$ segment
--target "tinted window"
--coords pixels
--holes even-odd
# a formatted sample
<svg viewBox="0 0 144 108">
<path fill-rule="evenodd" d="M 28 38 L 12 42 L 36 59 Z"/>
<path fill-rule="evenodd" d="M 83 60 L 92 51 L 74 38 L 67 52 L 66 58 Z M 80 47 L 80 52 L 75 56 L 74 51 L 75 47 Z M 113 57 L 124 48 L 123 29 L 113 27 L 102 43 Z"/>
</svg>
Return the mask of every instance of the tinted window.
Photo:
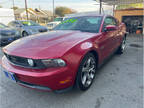
<svg viewBox="0 0 144 108">
<path fill-rule="evenodd" d="M 17 22 L 13 21 L 14 22 L 11 22 L 7 25 L 11 27 L 15 27 L 19 25 L 21 25 Z"/>
<path fill-rule="evenodd" d="M 118 24 L 116 20 L 117 19 L 115 19 L 112 17 L 107 17 L 104 21 L 103 30 L 104 32 L 105 27 L 109 25 L 113 25 L 117 26 Z"/>
<path fill-rule="evenodd" d="M 54 30 L 77 30 L 81 31 L 86 32 L 98 33 L 99 31 L 102 19 L 102 17 L 72 17 L 74 18 L 69 18 L 65 19 L 62 23 L 55 27 Z"/>
</svg>

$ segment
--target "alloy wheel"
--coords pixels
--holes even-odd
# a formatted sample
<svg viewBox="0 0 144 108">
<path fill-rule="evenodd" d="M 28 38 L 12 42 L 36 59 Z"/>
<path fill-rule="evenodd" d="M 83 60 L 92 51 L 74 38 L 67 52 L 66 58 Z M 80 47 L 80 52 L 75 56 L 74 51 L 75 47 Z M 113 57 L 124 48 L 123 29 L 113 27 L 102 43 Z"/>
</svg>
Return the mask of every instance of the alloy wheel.
<svg viewBox="0 0 144 108">
<path fill-rule="evenodd" d="M 96 63 L 94 58 L 92 57 L 91 57 L 87 59 L 82 68 L 81 81 L 83 85 L 83 86 L 88 87 L 90 85 L 91 85 L 92 82 L 94 78 L 96 70 Z"/>
</svg>

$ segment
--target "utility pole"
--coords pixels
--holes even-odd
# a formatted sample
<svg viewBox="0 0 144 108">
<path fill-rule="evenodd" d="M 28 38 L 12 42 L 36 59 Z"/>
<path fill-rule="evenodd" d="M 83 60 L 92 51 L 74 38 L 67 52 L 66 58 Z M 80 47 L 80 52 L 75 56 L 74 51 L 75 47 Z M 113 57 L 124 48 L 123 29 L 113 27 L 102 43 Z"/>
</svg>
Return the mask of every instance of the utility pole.
<svg viewBox="0 0 144 108">
<path fill-rule="evenodd" d="M 55 11 L 54 4 L 54 0 L 53 1 L 53 19 L 54 21 Z"/>
<path fill-rule="evenodd" d="M 15 4 L 14 0 L 12 0 L 13 2 L 13 9 L 14 11 Z"/>
<path fill-rule="evenodd" d="M 100 4 L 99 14 L 103 13 L 102 12 L 102 0 L 99 0 Z"/>
<path fill-rule="evenodd" d="M 27 0 L 25 0 L 25 7 L 27 20 L 28 20 L 28 15 L 27 4 Z"/>
<path fill-rule="evenodd" d="M 15 12 L 14 7 L 15 7 L 15 3 L 14 0 L 12 0 L 13 4 L 13 9 L 15 20 L 16 20 Z"/>
<path fill-rule="evenodd" d="M 115 5 L 113 5 L 113 16 L 116 14 L 114 13 L 115 11 Z"/>
</svg>

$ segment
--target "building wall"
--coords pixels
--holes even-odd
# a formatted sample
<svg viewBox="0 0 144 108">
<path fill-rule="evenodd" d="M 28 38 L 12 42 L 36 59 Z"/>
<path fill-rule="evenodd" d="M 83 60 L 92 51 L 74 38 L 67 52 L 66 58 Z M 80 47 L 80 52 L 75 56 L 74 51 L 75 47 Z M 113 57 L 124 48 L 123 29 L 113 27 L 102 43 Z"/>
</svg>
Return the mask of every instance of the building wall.
<svg viewBox="0 0 144 108">
<path fill-rule="evenodd" d="M 13 9 L 10 9 L 0 8 L 0 23 L 2 23 L 6 25 L 10 22 L 14 20 L 15 20 Z"/>
<path fill-rule="evenodd" d="M 122 19 L 122 16 L 139 16 L 143 15 L 144 9 L 126 9 L 122 10 L 116 10 L 114 11 L 114 15 L 121 23 Z"/>
</svg>

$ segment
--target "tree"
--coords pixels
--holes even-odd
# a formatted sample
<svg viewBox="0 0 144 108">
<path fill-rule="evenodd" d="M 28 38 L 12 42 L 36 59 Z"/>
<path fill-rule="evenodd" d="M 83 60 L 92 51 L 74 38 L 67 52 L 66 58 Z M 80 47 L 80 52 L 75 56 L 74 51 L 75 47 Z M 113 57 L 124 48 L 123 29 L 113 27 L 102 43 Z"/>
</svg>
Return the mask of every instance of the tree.
<svg viewBox="0 0 144 108">
<path fill-rule="evenodd" d="M 1 4 L 0 7 L 1 8 L 2 8 Z"/>
<path fill-rule="evenodd" d="M 10 9 L 13 9 L 15 10 L 19 8 L 15 6 Z"/>
<path fill-rule="evenodd" d="M 62 17 L 66 14 L 76 13 L 76 11 L 72 9 L 65 7 L 56 7 L 55 11 L 55 15 L 56 14 Z"/>
</svg>

